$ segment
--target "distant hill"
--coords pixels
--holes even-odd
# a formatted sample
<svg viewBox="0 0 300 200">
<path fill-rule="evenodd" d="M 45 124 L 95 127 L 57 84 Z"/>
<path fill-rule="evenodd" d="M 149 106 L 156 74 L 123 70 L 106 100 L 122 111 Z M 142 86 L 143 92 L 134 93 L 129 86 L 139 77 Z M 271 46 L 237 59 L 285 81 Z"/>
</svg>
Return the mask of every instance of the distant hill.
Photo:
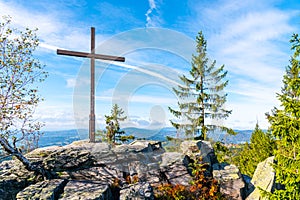
<svg viewBox="0 0 300 200">
<path fill-rule="evenodd" d="M 208 137 L 209 137 L 216 141 L 221 141 L 227 144 L 239 144 L 247 142 L 249 142 L 252 134 L 253 130 L 233 130 L 238 133 L 236 134 L 238 135 L 230 135 L 223 133 L 218 132 L 209 134 Z"/>
<path fill-rule="evenodd" d="M 40 138 L 39 143 L 39 147 L 52 146 L 56 145 L 57 146 L 61 146 L 66 145 L 78 140 L 88 139 L 88 130 L 84 129 L 71 129 L 73 130 L 50 131 L 45 131 L 43 135 Z M 177 137 L 175 128 L 171 127 L 153 130 L 145 129 L 131 127 L 127 128 L 121 129 L 125 131 L 126 135 L 134 135 L 138 139 L 145 139 L 162 141 L 166 141 L 166 136 Z M 252 130 L 234 130 L 239 133 L 235 136 L 230 136 L 223 133 L 214 133 L 207 136 L 211 138 L 216 141 L 221 141 L 228 144 L 230 143 L 235 144 L 245 143 L 250 141 Z M 0 153 L 1 156 L 1 150 Z M 1 158 L 0 161 L 1 163 Z"/>
<path fill-rule="evenodd" d="M 59 146 L 69 144 L 74 141 L 79 140 L 88 139 L 88 130 L 84 129 L 77 130 L 73 129 L 72 130 L 52 131 L 45 131 L 44 135 L 40 137 L 39 146 L 41 147 L 55 145 Z M 152 140 L 166 141 L 166 136 L 176 137 L 176 130 L 172 127 L 168 127 L 160 129 L 156 129 L 152 130 L 132 127 L 122 129 L 128 135 L 133 135 L 137 138 L 142 138 Z M 213 134 L 209 134 L 208 136 L 213 139 L 218 141 L 222 141 L 228 143 L 232 143 L 236 144 L 240 143 L 249 142 L 253 130 L 234 130 L 239 133 L 235 136 L 229 136 L 223 133 L 219 133 L 217 132 Z"/>
<path fill-rule="evenodd" d="M 43 135 L 40 137 L 39 144 L 40 147 L 50 146 L 54 145 L 61 146 L 66 145 L 78 140 L 88 139 L 88 130 L 82 129 L 76 130 L 78 129 L 73 129 L 71 130 L 51 131 L 45 131 Z"/>
<path fill-rule="evenodd" d="M 125 133 L 129 135 L 133 135 L 137 138 L 143 138 L 151 140 L 158 140 L 163 141 L 167 139 L 164 137 L 168 136 L 175 137 L 176 135 L 176 131 L 174 128 L 170 127 L 168 127 L 160 129 L 146 129 L 131 127 L 122 129 Z"/>
<path fill-rule="evenodd" d="M 152 140 L 166 141 L 166 136 L 175 137 L 177 136 L 176 131 L 176 129 L 172 127 L 167 127 L 165 128 L 152 130 L 130 127 L 131 128 L 126 128 L 122 129 L 128 134 L 132 134 L 133 135 L 137 138 L 143 138 L 147 139 Z M 238 134 L 234 136 L 228 135 L 223 132 L 217 132 L 209 134 L 208 137 L 211 138 L 216 141 L 221 141 L 225 143 L 230 143 L 237 144 L 242 143 L 249 142 L 252 134 L 253 130 L 235 130 Z M 182 134 L 178 137 L 183 137 L 184 135 Z"/>
</svg>

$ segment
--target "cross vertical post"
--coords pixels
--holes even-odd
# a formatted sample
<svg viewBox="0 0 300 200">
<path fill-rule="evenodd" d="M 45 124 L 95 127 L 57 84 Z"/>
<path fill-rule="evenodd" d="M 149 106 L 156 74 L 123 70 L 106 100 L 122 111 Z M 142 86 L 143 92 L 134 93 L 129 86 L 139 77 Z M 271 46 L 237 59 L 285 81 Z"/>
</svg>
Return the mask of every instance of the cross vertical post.
<svg viewBox="0 0 300 200">
<path fill-rule="evenodd" d="M 90 106 L 89 125 L 89 138 L 90 142 L 95 142 L 95 59 L 106 60 L 114 61 L 125 62 L 125 58 L 123 57 L 114 56 L 98 54 L 95 53 L 95 28 L 91 26 L 91 51 L 90 53 L 82 52 L 57 49 L 57 54 L 60 55 L 77 56 L 75 57 L 91 58 L 90 65 L 91 84 L 90 89 Z"/>
<path fill-rule="evenodd" d="M 93 27 L 91 27 L 91 66 L 91 70 L 90 68 L 91 74 L 91 83 L 90 102 L 90 108 L 89 125 L 89 134 L 90 142 L 95 142 L 95 57 L 92 55 L 95 55 L 95 28 Z"/>
</svg>

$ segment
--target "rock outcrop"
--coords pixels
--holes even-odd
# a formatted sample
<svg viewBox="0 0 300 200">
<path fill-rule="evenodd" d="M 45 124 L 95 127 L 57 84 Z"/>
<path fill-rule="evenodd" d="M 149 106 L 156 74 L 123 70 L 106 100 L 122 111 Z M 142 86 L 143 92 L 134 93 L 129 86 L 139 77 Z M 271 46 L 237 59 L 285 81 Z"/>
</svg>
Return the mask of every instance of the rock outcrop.
<svg viewBox="0 0 300 200">
<path fill-rule="evenodd" d="M 209 164 L 209 166 L 211 166 L 215 163 L 217 162 L 213 147 L 212 147 L 211 143 L 207 141 L 195 140 L 189 140 L 182 142 L 180 145 L 180 149 L 184 155 L 186 155 L 193 159 L 194 159 L 197 157 L 202 157 L 203 161 L 204 162 Z"/>
<path fill-rule="evenodd" d="M 213 148 L 209 142 L 199 141 L 186 141 L 181 144 L 181 152 L 167 152 L 162 148 L 161 143 L 156 141 L 139 140 L 130 144 L 124 145 L 112 146 L 106 143 L 90 143 L 87 141 L 77 141 L 65 146 L 57 146 L 41 148 L 34 150 L 25 156 L 31 161 L 41 163 L 46 169 L 51 170 L 55 179 L 49 180 L 42 180 L 32 172 L 29 172 L 16 160 L 7 161 L 0 163 L 0 199 L 69 199 L 73 200 L 78 199 L 154 199 L 153 188 L 163 183 L 179 184 L 188 186 L 192 179 L 189 168 L 189 163 L 198 157 L 202 157 L 204 162 L 211 164 L 207 172 L 212 173 L 212 166 L 216 161 Z M 215 169 L 217 165 L 214 165 L 213 175 L 224 185 L 220 187 L 224 194 L 233 193 L 232 199 L 240 199 L 240 191 L 243 187 L 239 170 L 232 166 Z"/>
<path fill-rule="evenodd" d="M 213 176 L 220 184 L 220 192 L 225 195 L 228 199 L 233 199 L 240 200 L 244 199 L 245 193 L 245 184 L 243 180 L 242 176 L 238 168 L 234 165 L 216 163 L 216 164 L 213 165 Z"/>
<path fill-rule="evenodd" d="M 261 200 L 268 199 L 263 197 L 262 197 L 260 193 L 260 188 L 265 191 L 270 192 L 274 190 L 275 186 L 275 173 L 273 169 L 272 165 L 274 162 L 274 156 L 268 158 L 262 162 L 258 164 L 251 181 L 255 188 L 253 192 L 245 199 L 248 200 Z"/>
<path fill-rule="evenodd" d="M 3 200 L 15 199 L 17 193 L 34 182 L 31 178 L 35 176 L 32 172 L 28 172 L 23 165 L 19 161 L 15 160 L 10 160 L 8 161 L 3 161 L 0 165 L 0 199 Z"/>
</svg>

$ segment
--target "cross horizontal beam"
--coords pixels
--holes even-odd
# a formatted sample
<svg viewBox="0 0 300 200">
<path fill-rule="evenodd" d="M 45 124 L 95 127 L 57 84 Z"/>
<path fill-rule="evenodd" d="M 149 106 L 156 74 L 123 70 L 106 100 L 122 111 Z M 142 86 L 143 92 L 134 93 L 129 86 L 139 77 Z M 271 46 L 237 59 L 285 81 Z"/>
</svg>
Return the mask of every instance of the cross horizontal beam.
<svg viewBox="0 0 300 200">
<path fill-rule="evenodd" d="M 57 54 L 60 55 L 66 55 L 79 57 L 92 58 L 105 60 L 116 61 L 125 62 L 125 57 L 112 56 L 99 54 L 95 54 L 82 52 L 74 51 L 65 50 L 57 49 Z"/>
</svg>

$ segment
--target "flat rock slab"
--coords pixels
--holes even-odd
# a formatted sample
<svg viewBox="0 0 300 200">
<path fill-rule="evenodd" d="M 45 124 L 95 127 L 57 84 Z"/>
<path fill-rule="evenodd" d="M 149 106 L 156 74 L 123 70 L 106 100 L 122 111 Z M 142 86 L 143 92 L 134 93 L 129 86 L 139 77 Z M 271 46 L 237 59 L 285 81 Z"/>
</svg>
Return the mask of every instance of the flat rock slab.
<svg viewBox="0 0 300 200">
<path fill-rule="evenodd" d="M 116 178 L 118 178 L 118 175 L 116 170 L 111 169 L 107 167 L 92 167 L 92 168 L 80 170 L 73 171 L 62 173 L 61 174 L 60 178 L 64 178 L 65 179 L 82 181 L 84 180 L 97 181 L 99 182 L 100 181 L 104 184 L 109 184 Z"/>
<path fill-rule="evenodd" d="M 72 149 L 62 148 L 52 153 L 46 158 L 44 158 L 43 163 L 46 169 L 50 169 L 56 171 L 64 171 L 70 169 L 79 168 L 82 166 L 91 166 L 94 162 L 94 161 L 89 151 L 77 149 Z"/>
<path fill-rule="evenodd" d="M 31 185 L 27 187 L 22 191 L 17 194 L 16 199 L 19 200 L 37 199 L 52 200 L 57 199 L 59 195 L 63 190 L 64 187 L 67 182 L 67 180 L 58 179 L 54 179 L 52 180 L 48 180 L 44 181 Z"/>
<path fill-rule="evenodd" d="M 65 187 L 64 186 L 64 190 L 63 194 L 61 194 L 59 199 L 64 200 L 102 200 L 113 199 L 113 197 L 110 189 L 109 186 L 104 184 L 100 182 L 82 181 L 69 181 Z"/>
<path fill-rule="evenodd" d="M 181 185 L 188 186 L 189 184 L 192 180 L 192 178 L 188 172 L 186 167 L 182 165 L 176 164 L 173 165 L 168 167 L 168 170 L 164 172 L 166 176 L 166 177 L 171 184 L 175 185 L 179 184 Z"/>
<path fill-rule="evenodd" d="M 162 154 L 162 160 L 160 166 L 162 167 L 166 167 L 172 165 L 176 163 L 181 163 L 181 165 L 184 161 L 184 154 L 177 152 L 164 152 L 166 153 Z"/>
</svg>

